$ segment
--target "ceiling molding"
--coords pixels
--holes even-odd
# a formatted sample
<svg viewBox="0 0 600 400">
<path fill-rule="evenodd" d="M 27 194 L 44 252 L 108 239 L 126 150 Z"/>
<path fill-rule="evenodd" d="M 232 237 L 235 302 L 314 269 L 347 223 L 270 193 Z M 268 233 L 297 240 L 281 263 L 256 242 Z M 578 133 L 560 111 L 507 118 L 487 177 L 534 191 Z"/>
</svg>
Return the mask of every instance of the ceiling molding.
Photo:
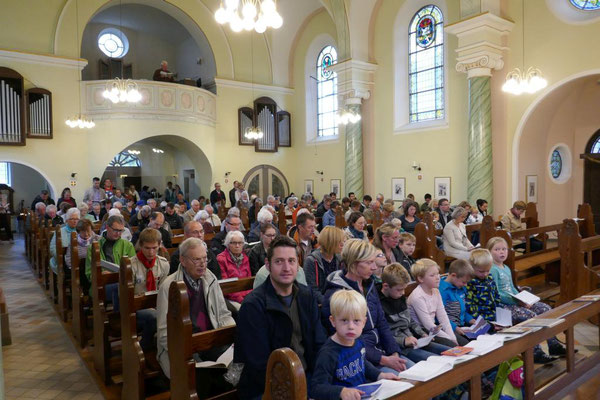
<svg viewBox="0 0 600 400">
<path fill-rule="evenodd" d="M 218 91 L 220 87 L 241 89 L 248 90 L 253 90 L 251 89 L 262 91 L 278 93 L 289 95 L 294 94 L 295 90 L 292 88 L 285 87 L 272 85 L 259 84 L 248 82 L 233 80 L 219 78 L 215 78 L 215 82 L 217 86 Z"/>
<path fill-rule="evenodd" d="M 31 64 L 36 64 L 55 67 L 81 70 L 88 64 L 87 60 L 79 58 L 73 58 L 58 56 L 34 53 L 5 49 L 0 49 L 0 60 L 5 60 L 16 61 Z"/>
</svg>

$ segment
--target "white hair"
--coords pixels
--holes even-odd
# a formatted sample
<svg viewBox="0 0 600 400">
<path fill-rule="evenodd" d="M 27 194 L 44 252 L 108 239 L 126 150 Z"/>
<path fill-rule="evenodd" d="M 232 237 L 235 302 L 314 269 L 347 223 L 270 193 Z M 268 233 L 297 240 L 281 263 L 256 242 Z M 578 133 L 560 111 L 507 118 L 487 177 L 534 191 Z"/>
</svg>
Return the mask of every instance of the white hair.
<svg viewBox="0 0 600 400">
<path fill-rule="evenodd" d="M 118 215 L 118 216 L 122 215 L 119 209 L 115 208 L 112 208 L 108 213 L 109 217 L 114 215 Z"/>
<path fill-rule="evenodd" d="M 225 247 L 228 247 L 231 241 L 232 240 L 237 237 L 238 238 L 240 238 L 245 242 L 244 236 L 242 232 L 238 231 L 231 231 L 229 232 L 228 232 L 225 238 L 224 243 Z"/>
<path fill-rule="evenodd" d="M 274 207 L 267 204 L 268 205 L 264 205 L 261 209 L 261 211 L 263 210 L 267 210 L 271 212 L 271 213 L 275 213 L 276 212 Z"/>
<path fill-rule="evenodd" d="M 55 211 L 55 212 L 57 211 L 57 207 L 56 206 L 51 204 L 46 207 L 46 211 L 49 212 Z"/>
<path fill-rule="evenodd" d="M 268 195 L 267 200 L 267 202 L 271 201 L 275 201 L 276 200 L 274 196 L 272 195 Z"/>
<path fill-rule="evenodd" d="M 273 216 L 271 212 L 272 211 L 270 211 L 264 207 L 258 212 L 258 213 L 256 218 L 259 223 L 271 223 L 273 220 Z"/>
<path fill-rule="evenodd" d="M 209 210 L 214 211 L 213 207 L 209 204 L 207 204 L 206 206 L 205 204 L 204 211 L 205 209 L 208 213 L 208 209 L 211 209 Z"/>
<path fill-rule="evenodd" d="M 79 218 L 81 218 L 81 214 L 79 209 L 72 207 L 68 209 L 65 215 L 67 220 L 74 216 L 75 215 Z"/>
<path fill-rule="evenodd" d="M 89 207 L 84 202 L 77 207 L 82 213 L 87 214 L 89 211 Z"/>
<path fill-rule="evenodd" d="M 155 199 L 151 198 L 147 200 L 147 204 L 151 202 L 153 202 L 156 206 L 156 202 L 157 203 Z"/>
<path fill-rule="evenodd" d="M 231 207 L 228 211 L 227 217 L 228 216 L 234 216 L 239 218 L 240 216 L 240 212 L 239 208 L 235 207 Z"/>
<path fill-rule="evenodd" d="M 208 212 L 204 210 L 201 210 L 197 212 L 194 217 L 194 221 L 198 221 L 199 222 L 204 221 L 209 218 L 209 216 Z"/>
<path fill-rule="evenodd" d="M 310 211 L 306 208 L 301 208 L 297 213 L 297 217 L 305 213 L 310 213 Z"/>
<path fill-rule="evenodd" d="M 44 210 L 46 208 L 46 204 L 43 202 L 39 202 L 35 204 L 35 209 L 38 210 L 42 208 L 43 206 Z"/>
<path fill-rule="evenodd" d="M 286 204 L 289 206 L 294 202 L 298 200 L 297 198 L 293 196 L 294 197 L 290 197 L 286 200 Z"/>
<path fill-rule="evenodd" d="M 123 204 L 119 201 L 117 201 L 113 203 L 113 209 L 121 209 L 123 206 Z"/>
<path fill-rule="evenodd" d="M 190 205 L 192 205 L 190 206 L 198 205 L 199 207 L 200 203 L 198 200 L 194 199 L 195 200 L 192 200 Z"/>
</svg>

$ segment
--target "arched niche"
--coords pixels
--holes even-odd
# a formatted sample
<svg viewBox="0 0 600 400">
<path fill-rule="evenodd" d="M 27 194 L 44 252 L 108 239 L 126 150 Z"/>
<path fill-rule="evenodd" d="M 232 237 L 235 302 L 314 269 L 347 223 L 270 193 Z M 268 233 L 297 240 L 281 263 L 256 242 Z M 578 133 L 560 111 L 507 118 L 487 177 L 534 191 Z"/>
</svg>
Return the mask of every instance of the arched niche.
<svg viewBox="0 0 600 400">
<path fill-rule="evenodd" d="M 525 183 L 527 175 L 536 175 L 538 179 L 538 211 L 544 224 L 560 223 L 565 216 L 575 216 L 577 205 L 584 201 L 584 160 L 580 158 L 580 154 L 585 153 L 589 139 L 600 127 L 600 116 L 597 112 L 597 105 L 600 101 L 600 69 L 580 73 L 567 78 L 549 88 L 527 108 L 518 126 L 513 141 L 513 200 L 520 199 L 525 201 Z M 563 170 L 566 175 L 555 179 L 550 172 L 551 153 L 556 149 L 561 149 L 563 157 Z"/>
<path fill-rule="evenodd" d="M 173 0 L 169 1 L 153 0 L 124 0 L 123 4 L 139 4 L 156 8 L 172 17 L 182 24 L 192 36 L 199 40 L 202 33 L 207 38 L 215 58 L 217 74 L 220 78 L 234 79 L 234 70 L 232 50 L 223 28 L 215 22 L 213 13 L 202 1 L 195 1 Z M 59 16 L 54 39 L 54 55 L 80 58 L 81 45 L 84 29 L 88 22 L 99 12 L 119 4 L 118 0 L 94 0 L 80 1 L 76 4 L 76 0 L 67 0 Z M 77 41 L 73 40 L 77 34 Z"/>
<path fill-rule="evenodd" d="M 44 170 L 35 165 L 17 158 L 2 156 L 0 162 L 6 162 L 10 163 L 12 179 L 11 186 L 15 191 L 13 195 L 13 210 L 17 213 L 21 200 L 24 200 L 24 207 L 29 208 L 34 198 L 40 194 L 41 190 L 48 190 L 51 198 L 56 202 L 62 191 L 63 187 L 57 187 L 51 180 Z"/>
</svg>

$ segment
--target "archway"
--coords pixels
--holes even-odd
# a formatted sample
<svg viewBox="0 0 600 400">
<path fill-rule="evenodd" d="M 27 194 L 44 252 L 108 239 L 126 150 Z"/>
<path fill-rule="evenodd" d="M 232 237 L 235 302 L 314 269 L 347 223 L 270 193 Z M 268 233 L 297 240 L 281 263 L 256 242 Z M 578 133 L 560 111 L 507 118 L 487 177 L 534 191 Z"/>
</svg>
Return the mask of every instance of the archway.
<svg viewBox="0 0 600 400">
<path fill-rule="evenodd" d="M 249 170 L 242 181 L 246 190 L 250 196 L 254 194 L 261 198 L 266 202 L 266 197 L 270 194 L 279 195 L 282 200 L 290 193 L 287 179 L 279 169 L 271 165 L 261 164 Z"/>
<path fill-rule="evenodd" d="M 600 69 L 580 73 L 557 83 L 542 96 L 532 103 L 525 113 L 517 129 L 513 144 L 513 199 L 527 200 L 525 186 L 529 176 L 534 176 L 537 181 L 537 199 L 540 218 L 546 224 L 560 223 L 563 215 L 575 215 L 578 204 L 584 202 L 584 161 L 578 157 L 584 152 L 590 138 L 600 125 L 600 116 L 596 110 L 600 97 Z M 558 162 L 561 168 L 555 167 Z M 555 168 L 550 168 L 553 163 Z"/>
<path fill-rule="evenodd" d="M 585 152 L 582 156 L 584 159 L 584 202 L 588 203 L 591 205 L 594 216 L 594 221 L 596 228 L 596 232 L 600 234 L 600 185 L 596 185 L 600 180 L 600 128 L 590 139 L 586 147 Z"/>
<path fill-rule="evenodd" d="M 184 194 L 184 198 L 189 201 L 202 195 L 208 196 L 212 177 L 212 169 L 204 152 L 195 144 L 191 141 L 182 137 L 173 135 L 159 135 L 146 138 L 131 144 L 121 149 L 107 164 L 102 177 L 102 181 L 107 178 L 112 179 L 114 186 L 121 189 L 133 184 L 139 192 L 144 185 L 156 190 L 158 197 L 164 198 L 164 190 L 169 182 L 180 186 Z"/>
<path fill-rule="evenodd" d="M 42 190 L 47 190 L 50 197 L 56 202 L 60 192 L 57 193 L 52 185 L 43 172 L 34 167 L 21 162 L 14 162 L 11 160 L 0 160 L 0 183 L 8 186 L 12 189 L 11 198 L 6 197 L 11 206 L 12 215 L 18 214 L 24 208 L 30 208 L 32 201 L 39 195 Z M 0 194 L 6 195 L 9 193 L 1 190 Z"/>
</svg>

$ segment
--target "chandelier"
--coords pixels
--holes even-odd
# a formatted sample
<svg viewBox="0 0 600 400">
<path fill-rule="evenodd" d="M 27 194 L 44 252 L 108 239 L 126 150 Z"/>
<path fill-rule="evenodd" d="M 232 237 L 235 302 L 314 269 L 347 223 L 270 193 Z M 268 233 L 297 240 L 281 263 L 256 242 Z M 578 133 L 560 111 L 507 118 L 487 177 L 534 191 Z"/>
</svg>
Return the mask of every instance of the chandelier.
<svg viewBox="0 0 600 400">
<path fill-rule="evenodd" d="M 137 88 L 137 84 L 130 79 L 124 80 L 117 78 L 107 84 L 103 93 L 103 97 L 110 100 L 113 103 L 136 103 L 140 101 L 142 97 Z"/>
<path fill-rule="evenodd" d="M 336 117 L 338 125 L 343 125 L 354 124 L 360 121 L 361 117 L 360 113 L 356 112 L 357 111 L 351 110 L 345 106 L 338 113 Z"/>
<path fill-rule="evenodd" d="M 526 71 L 522 71 L 518 68 L 516 68 L 507 74 L 506 80 L 502 87 L 502 91 L 512 94 L 517 95 L 524 93 L 532 94 L 546 87 L 548 82 L 543 78 L 540 70 L 536 68 L 531 67 Z"/>
<path fill-rule="evenodd" d="M 264 135 L 260 127 L 247 127 L 244 133 L 244 137 L 250 140 L 257 140 L 262 139 Z"/>
<path fill-rule="evenodd" d="M 70 127 L 71 128 L 76 128 L 83 129 L 85 128 L 90 129 L 94 127 L 95 127 L 95 123 L 91 120 L 89 120 L 85 117 L 80 114 L 77 115 L 69 118 L 65 121 L 66 125 Z"/>
<path fill-rule="evenodd" d="M 274 0 L 221 0 L 221 6 L 215 13 L 215 18 L 218 23 L 222 25 L 228 23 L 234 32 L 240 32 L 243 30 L 249 31 L 254 30 L 258 33 L 264 33 L 269 26 L 275 29 L 280 28 L 283 23 L 283 19 L 276 9 L 276 5 Z"/>
</svg>

